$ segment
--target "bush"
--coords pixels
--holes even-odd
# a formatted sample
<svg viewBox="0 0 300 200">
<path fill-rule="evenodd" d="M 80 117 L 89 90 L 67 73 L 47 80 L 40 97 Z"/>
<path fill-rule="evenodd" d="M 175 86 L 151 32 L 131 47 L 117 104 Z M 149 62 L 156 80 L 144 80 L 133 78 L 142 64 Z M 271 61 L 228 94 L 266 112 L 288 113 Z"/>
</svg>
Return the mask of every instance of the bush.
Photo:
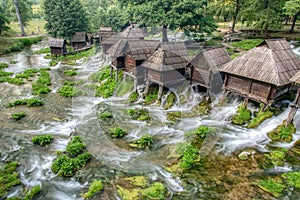
<svg viewBox="0 0 300 200">
<path fill-rule="evenodd" d="M 86 147 L 86 146 L 83 141 L 81 137 L 79 136 L 75 136 L 68 144 L 66 150 L 71 156 L 76 156 L 80 153 L 83 152 Z"/>
<path fill-rule="evenodd" d="M 26 194 L 26 195 L 24 199 L 25 200 L 32 200 L 36 195 L 40 193 L 41 189 L 42 188 L 38 185 L 34 187 Z"/>
<path fill-rule="evenodd" d="M 152 144 L 153 146 L 153 138 L 150 134 L 147 134 L 143 135 L 140 139 L 136 140 L 132 143 L 129 145 L 132 147 L 144 149 L 148 149 L 151 148 Z"/>
<path fill-rule="evenodd" d="M 16 120 L 17 121 L 25 117 L 27 115 L 23 112 L 19 112 L 21 113 L 14 113 L 11 115 L 12 119 Z"/>
<path fill-rule="evenodd" d="M 89 185 L 89 189 L 87 193 L 83 194 L 83 198 L 86 199 L 93 197 L 96 193 L 102 190 L 103 190 L 103 184 L 101 180 L 94 180 L 90 186 Z"/>
<path fill-rule="evenodd" d="M 45 135 L 39 135 L 32 138 L 32 142 L 35 144 L 40 144 L 38 145 L 44 146 L 50 144 L 51 142 L 54 138 L 52 135 L 47 134 Z"/>
<path fill-rule="evenodd" d="M 119 138 L 123 137 L 126 133 L 123 129 L 119 127 L 114 127 L 116 128 L 111 128 L 110 131 L 110 133 L 113 138 Z"/>
</svg>

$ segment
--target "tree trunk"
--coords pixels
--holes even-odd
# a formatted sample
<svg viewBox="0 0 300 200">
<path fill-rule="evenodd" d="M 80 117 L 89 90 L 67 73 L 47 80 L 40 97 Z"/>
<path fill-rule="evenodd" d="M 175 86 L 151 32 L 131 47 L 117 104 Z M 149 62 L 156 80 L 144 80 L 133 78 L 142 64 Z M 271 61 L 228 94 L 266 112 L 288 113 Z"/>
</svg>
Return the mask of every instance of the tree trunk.
<svg viewBox="0 0 300 200">
<path fill-rule="evenodd" d="M 16 11 L 17 17 L 20 25 L 22 37 L 23 36 L 27 35 L 25 33 L 23 24 L 19 8 L 18 7 L 18 1 L 16 0 L 12 0 L 14 4 Z"/>
<path fill-rule="evenodd" d="M 235 28 L 237 16 L 239 12 L 240 8 L 240 2 L 241 1 L 237 0 L 236 1 L 235 13 L 233 17 L 233 21 L 231 29 L 231 32 L 234 33 L 235 32 Z"/>
<path fill-rule="evenodd" d="M 165 25 L 163 25 L 162 32 L 162 42 L 168 42 L 167 31 L 167 26 Z"/>
<path fill-rule="evenodd" d="M 295 24 L 298 16 L 299 12 L 298 12 L 294 15 L 292 25 L 290 31 L 290 33 L 293 33 L 294 31 Z"/>
</svg>

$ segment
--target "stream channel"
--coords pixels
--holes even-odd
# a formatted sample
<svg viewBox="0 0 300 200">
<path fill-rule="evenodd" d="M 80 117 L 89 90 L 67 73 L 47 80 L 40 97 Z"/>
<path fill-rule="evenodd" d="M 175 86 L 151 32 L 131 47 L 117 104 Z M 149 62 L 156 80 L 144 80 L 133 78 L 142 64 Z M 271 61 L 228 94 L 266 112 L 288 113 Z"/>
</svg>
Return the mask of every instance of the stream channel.
<svg viewBox="0 0 300 200">
<path fill-rule="evenodd" d="M 77 68 L 79 73 L 75 80 L 80 80 L 84 82 L 83 86 L 89 82 L 88 77 L 103 67 L 108 65 L 109 61 L 104 59 L 100 50 L 86 62 L 79 60 L 75 66 L 64 66 L 59 63 L 50 70 L 52 91 L 48 94 L 40 96 L 46 104 L 40 107 L 30 108 L 23 106 L 8 108 L 4 105 L 17 99 L 32 97 L 30 83 L 18 86 L 7 83 L 0 83 L 0 141 L 1 161 L 6 162 L 10 160 L 19 162 L 18 171 L 22 185 L 13 187 L 10 191 L 8 197 L 20 196 L 25 187 L 30 188 L 36 185 L 42 185 L 42 191 L 35 199 L 48 199 L 67 200 L 82 199 L 81 194 L 87 191 L 89 183 L 96 178 L 104 182 L 104 191 L 92 199 L 120 199 L 116 191 L 116 184 L 124 177 L 139 175 L 144 175 L 152 181 L 162 182 L 168 190 L 168 199 L 276 199 L 252 184 L 261 177 L 268 176 L 294 170 L 296 168 L 287 162 L 282 166 L 276 166 L 270 169 L 261 169 L 253 158 L 243 162 L 236 157 L 238 153 L 245 149 L 254 150 L 256 155 L 262 154 L 270 151 L 270 147 L 281 147 L 289 149 L 300 137 L 300 114 L 296 114 L 294 121 L 297 131 L 293 136 L 292 142 L 288 143 L 271 142 L 266 133 L 281 123 L 288 115 L 289 107 L 278 115 L 266 120 L 258 127 L 254 129 L 249 129 L 231 124 L 230 117 L 235 114 L 241 99 L 233 97 L 228 105 L 221 107 L 216 105 L 220 97 L 218 95 L 211 104 L 212 109 L 209 114 L 203 115 L 196 114 L 184 115 L 181 119 L 171 122 L 166 113 L 178 111 L 188 113 L 202 100 L 201 95 L 184 90 L 180 95 L 186 97 L 186 101 L 167 110 L 155 104 L 149 105 L 144 105 L 140 102 L 129 104 L 125 101 L 129 94 L 122 97 L 100 98 L 91 93 L 86 96 L 71 98 L 61 97 L 56 92 L 62 85 L 66 78 L 62 72 L 62 68 Z M 198 128 L 201 124 L 217 129 L 217 134 L 205 139 L 200 150 L 201 157 L 210 157 L 209 167 L 195 169 L 181 174 L 169 172 L 165 169 L 178 159 L 174 155 L 174 148 L 178 143 L 185 142 L 185 137 L 184 133 Z M 93 158 L 77 175 L 71 178 L 62 178 L 53 173 L 50 167 L 56 156 L 56 150 L 64 151 L 74 131 L 81 136 Z M 47 43 L 43 42 L 17 53 L 1 56 L 0 61 L 8 63 L 12 60 L 17 61 L 4 70 L 17 73 L 29 68 L 47 68 L 50 60 L 44 59 L 44 55 L 34 54 L 33 51 L 46 47 Z M 114 115 L 114 123 L 128 131 L 124 139 L 112 139 L 106 132 L 106 125 L 100 122 L 97 115 L 106 109 Z M 127 143 L 141 137 L 145 133 L 151 134 L 155 140 L 153 149 L 144 151 L 129 147 Z M 132 120 L 123 112 L 131 108 L 144 108 L 150 111 L 151 122 Z M 56 139 L 49 145 L 45 147 L 33 144 L 30 139 L 37 134 L 52 134 Z M 10 118 L 10 113 L 23 111 L 27 113 L 26 117 L 17 122 Z M 283 199 L 300 199 L 298 191 L 286 190 Z M 250 109 L 256 109 L 250 104 Z"/>
</svg>

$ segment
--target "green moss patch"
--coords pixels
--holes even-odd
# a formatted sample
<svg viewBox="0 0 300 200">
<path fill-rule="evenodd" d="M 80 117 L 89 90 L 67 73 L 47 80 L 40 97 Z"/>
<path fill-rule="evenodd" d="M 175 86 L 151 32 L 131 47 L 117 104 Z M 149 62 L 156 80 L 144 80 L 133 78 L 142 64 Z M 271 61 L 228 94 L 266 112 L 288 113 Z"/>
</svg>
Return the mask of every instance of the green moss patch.
<svg viewBox="0 0 300 200">
<path fill-rule="evenodd" d="M 164 104 L 164 109 L 167 110 L 173 106 L 176 102 L 177 99 L 175 94 L 173 92 L 171 93 L 167 96 L 167 100 L 165 106 Z"/>
<path fill-rule="evenodd" d="M 54 138 L 52 135 L 46 134 L 44 135 L 39 135 L 32 138 L 32 142 L 35 144 L 40 144 L 38 145 L 44 146 L 50 144 L 51 142 Z"/>
<path fill-rule="evenodd" d="M 136 108 L 135 109 L 131 109 L 127 110 L 127 114 L 131 116 L 131 119 L 136 120 L 142 121 L 146 121 L 150 120 L 149 111 L 147 109 L 141 108 L 143 109 Z"/>
<path fill-rule="evenodd" d="M 263 111 L 260 109 L 256 115 L 255 118 L 253 118 L 250 122 L 248 126 L 248 128 L 254 128 L 258 126 L 265 120 L 273 116 L 274 114 L 274 113 L 271 108 L 269 108 L 265 111 Z"/>
<path fill-rule="evenodd" d="M 81 153 L 86 149 L 86 145 L 85 144 L 80 136 L 76 136 L 70 140 L 67 146 L 66 151 L 71 156 L 76 156 Z"/>
<path fill-rule="evenodd" d="M 87 193 L 83 194 L 83 198 L 86 199 L 92 198 L 96 193 L 103 190 L 103 184 L 101 180 L 94 180 L 91 185 L 90 185 Z"/>
<path fill-rule="evenodd" d="M 69 76 L 74 76 L 78 75 L 77 69 L 71 69 L 67 70 L 64 70 L 63 73 L 64 75 Z"/>
<path fill-rule="evenodd" d="M 27 105 L 29 107 L 35 107 L 44 105 L 44 102 L 42 100 L 35 98 L 31 98 L 29 99 L 23 99 L 15 100 L 14 102 L 8 103 L 7 107 L 8 106 L 9 107 L 13 107 L 21 105 Z"/>
<path fill-rule="evenodd" d="M 144 135 L 139 139 L 138 139 L 131 143 L 130 144 L 131 147 L 143 149 L 150 149 L 153 144 L 153 138 L 150 134 L 146 134 Z"/>
<path fill-rule="evenodd" d="M 292 140 L 292 136 L 296 131 L 296 129 L 293 123 L 289 124 L 286 128 L 285 123 L 284 121 L 282 124 L 278 126 L 275 130 L 272 131 L 267 134 L 269 138 L 270 138 L 274 141 L 279 141 L 290 142 Z"/>
<path fill-rule="evenodd" d="M 166 195 L 167 191 L 165 187 L 162 183 L 158 182 L 153 183 L 150 187 L 149 187 L 143 190 L 142 189 L 142 194 L 145 198 L 149 199 L 153 199 L 162 200 L 166 198 Z"/>
<path fill-rule="evenodd" d="M 75 87 L 73 86 L 66 85 L 62 86 L 57 92 L 62 96 L 67 97 L 73 97 L 82 96 L 87 94 L 86 92 Z"/>
<path fill-rule="evenodd" d="M 112 113 L 111 113 L 107 111 L 102 113 L 98 116 L 102 119 L 106 119 L 113 118 L 113 117 Z"/>
<path fill-rule="evenodd" d="M 289 185 L 294 187 L 298 189 L 300 189 L 300 173 L 299 171 L 297 172 L 291 172 L 285 173 L 281 176 L 284 178 L 285 178 L 288 184 Z"/>
<path fill-rule="evenodd" d="M 18 112 L 20 113 L 15 113 L 11 114 L 11 118 L 17 121 L 20 120 L 26 116 L 26 113 L 24 112 Z"/>
<path fill-rule="evenodd" d="M 278 148 L 278 149 L 268 152 L 270 153 L 265 154 L 270 160 L 271 158 L 272 163 L 276 166 L 283 166 L 284 164 L 285 159 L 287 151 L 286 149 L 282 148 Z"/>
<path fill-rule="evenodd" d="M 147 95 L 146 95 L 144 100 L 144 104 L 148 105 L 153 103 L 157 100 L 158 94 L 158 88 L 155 88 L 154 90 Z"/>
<path fill-rule="evenodd" d="M 247 123 L 251 118 L 251 111 L 247 109 L 247 107 L 243 104 L 242 104 L 238 106 L 238 109 L 236 115 L 232 117 L 232 123 L 236 125 L 243 125 Z"/>
<path fill-rule="evenodd" d="M 285 187 L 281 182 L 281 181 L 270 178 L 266 180 L 262 180 L 255 184 L 258 186 L 258 187 L 267 192 L 271 194 L 276 197 L 279 197 L 282 193 Z"/>
<path fill-rule="evenodd" d="M 38 186 L 33 187 L 30 191 L 26 193 L 24 200 L 33 200 L 36 196 L 37 195 L 39 194 L 41 190 L 41 186 L 37 185 Z"/>
<path fill-rule="evenodd" d="M 167 115 L 167 119 L 172 122 L 174 122 L 180 119 L 181 119 L 182 115 L 183 114 L 179 111 L 175 111 L 177 112 L 168 112 Z"/>
<path fill-rule="evenodd" d="M 51 84 L 51 79 L 50 75 L 48 71 L 48 69 L 40 69 L 39 73 L 39 77 L 32 85 L 32 93 L 35 95 L 46 94 L 50 92 L 51 90 L 48 86 L 52 85 Z"/>
<path fill-rule="evenodd" d="M 95 96 L 97 97 L 102 96 L 100 97 L 107 98 L 113 96 L 116 85 L 116 83 L 114 79 L 112 78 L 108 78 L 108 79 L 104 81 L 97 87 Z"/>
<path fill-rule="evenodd" d="M 2 198 L 6 196 L 8 192 L 12 187 L 20 184 L 21 183 L 19 177 L 18 179 L 18 174 L 16 171 L 16 169 L 18 165 L 18 163 L 14 161 L 14 162 L 7 163 L 3 165 L 0 165 L 0 197 Z"/>
<path fill-rule="evenodd" d="M 119 138 L 123 137 L 126 133 L 126 131 L 119 127 L 115 127 L 110 129 L 110 133 L 111 137 L 115 138 Z"/>
<path fill-rule="evenodd" d="M 146 178 L 143 176 L 132 176 L 134 177 L 130 177 L 124 178 L 124 180 L 131 182 L 129 183 L 135 186 L 142 187 L 146 187 L 148 185 L 148 181 L 147 178 Z"/>
<path fill-rule="evenodd" d="M 4 69 L 9 67 L 10 66 L 6 63 L 0 62 L 0 69 Z"/>
<path fill-rule="evenodd" d="M 132 92 L 129 96 L 127 100 L 129 103 L 132 103 L 137 101 L 139 97 L 139 94 L 136 92 Z"/>
</svg>

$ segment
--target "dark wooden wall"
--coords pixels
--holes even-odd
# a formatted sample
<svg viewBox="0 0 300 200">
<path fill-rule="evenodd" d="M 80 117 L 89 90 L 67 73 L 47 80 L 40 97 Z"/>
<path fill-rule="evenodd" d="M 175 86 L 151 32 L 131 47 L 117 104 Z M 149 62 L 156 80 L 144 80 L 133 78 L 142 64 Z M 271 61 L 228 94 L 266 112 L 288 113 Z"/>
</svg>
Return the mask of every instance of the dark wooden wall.
<svg viewBox="0 0 300 200">
<path fill-rule="evenodd" d="M 72 45 L 74 49 L 80 49 L 85 47 L 86 46 L 86 42 L 72 42 Z"/>
</svg>

